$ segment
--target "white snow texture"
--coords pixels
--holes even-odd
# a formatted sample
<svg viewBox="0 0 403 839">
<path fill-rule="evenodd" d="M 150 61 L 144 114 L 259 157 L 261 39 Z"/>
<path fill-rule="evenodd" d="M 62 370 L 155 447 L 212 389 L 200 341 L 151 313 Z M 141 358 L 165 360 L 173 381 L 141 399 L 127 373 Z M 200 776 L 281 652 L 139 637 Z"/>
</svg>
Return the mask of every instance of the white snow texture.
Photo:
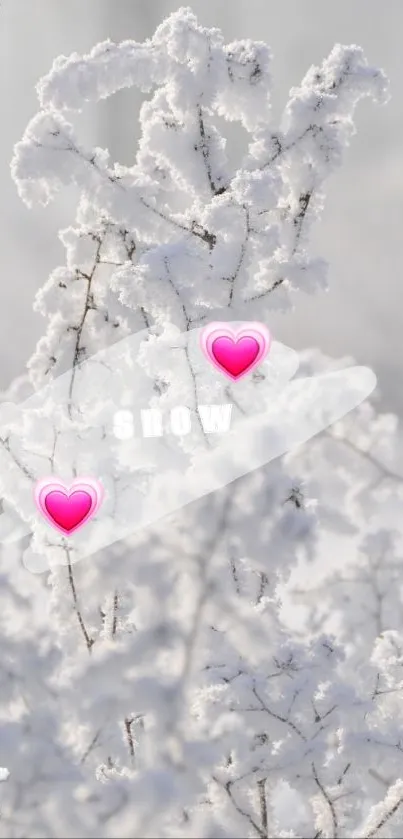
<svg viewBox="0 0 403 839">
<path fill-rule="evenodd" d="M 298 837 L 400 837 L 403 799 L 402 730 L 403 650 L 401 577 L 403 466 L 398 459 L 400 431 L 393 416 L 380 416 L 368 400 L 322 435 L 286 455 L 75 565 L 69 547 L 32 520 L 33 535 L 22 546 L 3 547 L 1 562 L 1 756 L 0 835 L 19 837 Z M 205 379 L 181 344 L 176 368 L 165 358 L 156 377 L 152 360 L 170 336 L 186 333 L 213 319 L 269 321 L 272 309 L 292 306 L 295 289 L 315 293 L 326 286 L 326 265 L 307 251 L 309 229 L 322 209 L 324 181 L 335 170 L 354 131 L 353 112 L 361 97 L 388 98 L 385 75 L 369 65 L 359 46 L 338 46 L 291 91 L 279 128 L 270 122 L 271 55 L 267 45 L 246 40 L 226 45 L 220 31 L 202 28 L 190 9 L 180 9 L 162 22 L 148 42 L 101 43 L 87 56 L 60 57 L 38 85 L 40 108 L 15 149 L 11 172 L 26 204 L 53 200 L 60 189 L 74 183 L 81 194 L 75 225 L 62 232 L 67 264 L 55 270 L 34 303 L 47 319 L 47 329 L 28 365 L 31 385 L 37 392 L 67 371 L 70 385 L 57 401 L 13 417 L 2 439 L 1 495 L 5 512 L 19 522 L 36 478 L 64 463 L 65 477 L 102 470 L 113 484 L 126 469 L 140 496 L 147 492 L 147 456 L 141 438 L 125 441 L 124 454 L 105 448 L 103 426 L 95 421 L 109 394 L 96 393 L 84 416 L 77 410 L 76 383 L 81 363 L 133 333 L 154 329 L 139 358 L 152 389 L 155 408 L 213 403 L 217 378 Z M 132 167 L 112 161 L 107 150 L 83 147 L 73 125 L 76 111 L 133 84 L 147 95 L 141 111 L 142 138 Z M 250 138 L 247 156 L 233 172 L 226 160 L 224 122 L 239 121 Z M 237 404 L 233 387 L 229 396 L 239 420 L 259 406 L 261 375 L 249 378 Z M 300 358 L 299 376 L 339 373 L 350 361 L 331 362 L 315 351 Z M 182 462 L 187 466 L 201 440 L 197 433 L 182 438 Z M 10 403 L 27 398 L 21 380 L 3 398 Z M 31 570 L 47 567 L 46 574 L 30 574 L 22 561 L 29 553 Z M 64 565 L 54 561 L 54 550 L 64 550 Z M 91 446 L 77 446 L 90 428 Z M 171 448 L 168 438 L 165 467 L 169 476 Z M 120 409 L 133 406 L 122 391 Z M 250 442 L 239 439 L 240 459 Z M 131 398 L 143 405 L 141 392 Z"/>
</svg>

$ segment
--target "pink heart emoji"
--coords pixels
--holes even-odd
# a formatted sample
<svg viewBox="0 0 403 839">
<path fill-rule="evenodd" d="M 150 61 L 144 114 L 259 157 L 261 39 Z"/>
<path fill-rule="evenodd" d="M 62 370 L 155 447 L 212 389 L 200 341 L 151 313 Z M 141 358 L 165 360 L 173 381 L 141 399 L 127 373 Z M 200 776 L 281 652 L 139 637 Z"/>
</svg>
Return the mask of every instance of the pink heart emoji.
<svg viewBox="0 0 403 839">
<path fill-rule="evenodd" d="M 271 336 L 264 324 L 253 322 L 240 324 L 216 323 L 210 324 L 202 330 L 200 337 L 201 348 L 210 362 L 232 379 L 236 380 L 249 373 L 259 364 L 268 353 L 271 343 Z"/>
<path fill-rule="evenodd" d="M 75 479 L 68 488 L 63 482 L 51 477 L 39 481 L 35 489 L 35 502 L 40 511 L 53 527 L 66 534 L 71 534 L 86 523 L 98 510 L 102 502 L 104 493 L 102 485 L 91 478 Z"/>
</svg>

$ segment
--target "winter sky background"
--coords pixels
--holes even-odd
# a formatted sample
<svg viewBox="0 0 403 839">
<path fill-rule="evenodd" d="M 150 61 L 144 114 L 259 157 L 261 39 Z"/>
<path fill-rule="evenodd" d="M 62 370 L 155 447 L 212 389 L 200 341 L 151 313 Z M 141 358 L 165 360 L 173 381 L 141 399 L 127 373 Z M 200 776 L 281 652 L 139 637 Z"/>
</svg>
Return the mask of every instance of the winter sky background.
<svg viewBox="0 0 403 839">
<path fill-rule="evenodd" d="M 58 229 L 74 222 L 74 191 L 64 193 L 56 204 L 44 209 L 27 209 L 20 200 L 8 169 L 14 148 L 37 109 L 35 85 L 60 53 L 87 52 L 100 40 L 143 39 L 151 35 L 162 19 L 181 5 L 191 5 L 203 25 L 221 27 L 227 41 L 248 37 L 265 41 L 273 48 L 273 112 L 279 115 L 292 85 L 298 85 L 309 66 L 325 58 L 335 43 L 362 45 L 369 63 L 381 67 L 390 78 L 392 100 L 383 108 L 367 100 L 358 107 L 356 123 L 358 132 L 346 154 L 342 168 L 328 182 L 325 212 L 311 239 L 311 250 L 329 261 L 330 290 L 313 298 L 300 296 L 294 313 L 274 316 L 269 325 L 277 339 L 296 349 L 315 346 L 332 357 L 353 356 L 358 362 L 372 367 L 379 378 L 383 408 L 403 414 L 402 268 L 403 176 L 403 109 L 402 105 L 403 55 L 400 36 L 403 29 L 403 0 L 379 4 L 377 0 L 338 0 L 337 4 L 315 0 L 232 0 L 194 0 L 189 4 L 164 0 L 69 0 L 68 4 L 59 0 L 3 0 L 0 6 L 0 48 L 3 115 L 0 144 L 0 205 L 1 209 L 0 242 L 1 281 L 0 286 L 0 388 L 4 388 L 21 372 L 44 328 L 45 320 L 31 309 L 35 293 L 53 268 L 64 262 L 64 250 L 57 236 Z M 88 107 L 79 122 L 83 140 L 111 149 L 113 157 L 129 164 L 137 149 L 139 96 L 126 91 L 92 109 Z M 242 139 L 236 132 L 232 138 L 234 159 Z"/>
</svg>

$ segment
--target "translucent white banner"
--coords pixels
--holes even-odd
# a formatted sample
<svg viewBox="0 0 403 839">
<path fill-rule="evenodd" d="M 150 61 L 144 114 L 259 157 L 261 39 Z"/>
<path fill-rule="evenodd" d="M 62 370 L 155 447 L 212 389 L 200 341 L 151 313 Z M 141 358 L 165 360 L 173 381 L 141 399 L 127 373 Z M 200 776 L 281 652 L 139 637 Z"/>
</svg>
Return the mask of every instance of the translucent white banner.
<svg viewBox="0 0 403 839">
<path fill-rule="evenodd" d="M 0 518 L 0 541 L 10 543 L 32 532 L 34 536 L 23 558 L 27 567 L 40 573 L 51 565 L 73 563 L 96 552 L 197 499 L 224 486 L 303 443 L 361 403 L 376 386 L 376 376 L 366 367 L 353 367 L 329 374 L 290 381 L 298 368 L 298 353 L 274 340 L 266 360 L 252 373 L 234 383 L 207 361 L 200 348 L 200 329 L 182 333 L 172 329 L 159 335 L 151 329 L 135 334 L 104 350 L 63 375 L 20 405 L 8 403 L 0 405 L 0 492 L 5 501 L 5 512 Z M 101 481 L 105 497 L 94 518 L 68 538 L 53 528 L 36 507 L 34 495 L 37 482 L 51 476 L 67 483 L 86 476 Z"/>
</svg>

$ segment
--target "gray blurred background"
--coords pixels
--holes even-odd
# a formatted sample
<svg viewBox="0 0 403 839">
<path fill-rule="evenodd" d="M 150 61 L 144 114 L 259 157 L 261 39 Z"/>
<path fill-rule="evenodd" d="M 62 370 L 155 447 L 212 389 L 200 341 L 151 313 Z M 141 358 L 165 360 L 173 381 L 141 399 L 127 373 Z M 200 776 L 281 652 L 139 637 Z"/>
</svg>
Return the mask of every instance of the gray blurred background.
<svg viewBox="0 0 403 839">
<path fill-rule="evenodd" d="M 312 250 L 330 262 L 330 291 L 313 297 L 298 297 L 295 313 L 274 316 L 270 324 L 276 338 L 297 349 L 316 346 L 333 358 L 351 354 L 359 362 L 372 366 L 378 376 L 383 408 L 403 415 L 402 294 L 401 248 L 403 213 L 403 52 L 401 46 L 403 27 L 403 0 L 381 4 L 376 0 L 339 0 L 333 4 L 317 0 L 236 0 L 196 0 L 185 5 L 168 0 L 33 0 L 2 0 L 0 11 L 1 100 L 3 111 L 0 140 L 0 204 L 2 220 L 0 227 L 0 388 L 5 388 L 16 375 L 20 375 L 45 325 L 42 317 L 31 311 L 34 295 L 52 269 L 64 261 L 64 250 L 57 237 L 58 228 L 74 222 L 74 191 L 61 195 L 57 204 L 45 209 L 28 210 L 20 200 L 8 170 L 14 146 L 37 109 L 35 85 L 59 53 L 87 52 L 100 40 L 142 39 L 151 35 L 161 19 L 181 6 L 190 4 L 203 25 L 221 27 L 227 41 L 246 37 L 268 41 L 274 54 L 273 112 L 280 114 L 291 86 L 298 84 L 311 64 L 321 62 L 336 42 L 362 46 L 370 63 L 382 67 L 390 78 L 392 99 L 387 106 L 379 107 L 369 101 L 359 105 L 356 121 L 358 132 L 346 154 L 343 167 L 328 181 L 326 209 L 312 239 Z M 80 130 L 83 140 L 110 148 L 113 156 L 128 164 L 134 155 L 138 136 L 137 120 L 140 98 L 126 91 L 80 116 Z M 232 152 L 236 158 L 238 135 L 234 134 Z"/>
</svg>

